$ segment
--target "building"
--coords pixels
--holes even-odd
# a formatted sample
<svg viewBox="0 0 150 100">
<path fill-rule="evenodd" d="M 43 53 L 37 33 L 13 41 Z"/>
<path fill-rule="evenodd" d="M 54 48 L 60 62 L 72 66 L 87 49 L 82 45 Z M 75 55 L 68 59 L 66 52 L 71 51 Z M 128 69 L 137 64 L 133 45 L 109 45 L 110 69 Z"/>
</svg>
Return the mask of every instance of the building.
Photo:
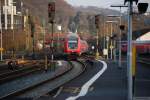
<svg viewBox="0 0 150 100">
<path fill-rule="evenodd" d="M 1 19 L 2 31 L 3 43 L 4 53 L 7 53 L 7 51 L 12 51 L 14 48 L 16 51 L 23 50 L 26 48 L 26 39 L 25 41 L 26 34 L 24 30 L 24 16 L 22 12 L 21 14 L 22 10 L 22 2 L 21 4 L 20 0 L 0 0 Z"/>
</svg>

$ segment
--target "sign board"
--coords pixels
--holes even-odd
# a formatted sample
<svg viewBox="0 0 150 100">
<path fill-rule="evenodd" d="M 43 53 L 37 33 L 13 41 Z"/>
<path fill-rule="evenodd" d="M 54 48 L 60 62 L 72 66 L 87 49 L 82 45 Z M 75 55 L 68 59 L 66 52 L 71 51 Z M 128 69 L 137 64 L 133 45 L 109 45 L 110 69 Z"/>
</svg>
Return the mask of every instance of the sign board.
<svg viewBox="0 0 150 100">
<path fill-rule="evenodd" d="M 108 49 L 103 49 L 103 55 L 108 55 Z"/>
<path fill-rule="evenodd" d="M 109 41 L 109 37 L 107 35 L 106 40 L 107 41 Z"/>
<path fill-rule="evenodd" d="M 61 26 L 59 26 L 61 25 L 57 26 L 57 28 L 60 32 L 61 30 Z"/>
<path fill-rule="evenodd" d="M 5 10 L 6 10 L 8 15 L 10 15 L 12 12 L 12 6 L 3 6 L 3 14 L 5 14 Z M 17 6 L 13 6 L 13 14 L 16 15 L 17 14 L 16 7 Z"/>
</svg>

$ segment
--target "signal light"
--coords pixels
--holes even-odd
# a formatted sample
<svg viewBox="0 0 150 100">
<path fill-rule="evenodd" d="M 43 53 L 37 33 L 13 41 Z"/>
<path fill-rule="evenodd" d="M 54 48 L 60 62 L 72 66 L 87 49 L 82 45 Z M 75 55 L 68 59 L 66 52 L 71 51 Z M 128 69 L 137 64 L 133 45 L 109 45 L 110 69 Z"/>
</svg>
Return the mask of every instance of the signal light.
<svg viewBox="0 0 150 100">
<path fill-rule="evenodd" d="M 55 15 L 55 2 L 50 2 L 48 5 L 48 12 L 49 22 L 52 23 L 54 19 Z"/>
<path fill-rule="evenodd" d="M 126 28 L 125 27 L 124 25 L 121 25 L 119 26 L 122 31 Z"/>
<path fill-rule="evenodd" d="M 142 14 L 146 12 L 148 7 L 148 3 L 138 3 L 138 10 L 140 14 Z"/>
<path fill-rule="evenodd" d="M 125 0 L 124 3 L 125 5 L 127 1 L 128 2 L 132 2 L 130 3 L 135 2 L 137 4 L 139 0 Z"/>
<path fill-rule="evenodd" d="M 100 16 L 100 15 L 95 15 L 95 23 L 97 30 L 99 27 L 100 18 L 99 20 Z"/>
<path fill-rule="evenodd" d="M 31 37 L 33 38 L 34 37 L 35 27 L 34 23 L 31 23 Z"/>
</svg>

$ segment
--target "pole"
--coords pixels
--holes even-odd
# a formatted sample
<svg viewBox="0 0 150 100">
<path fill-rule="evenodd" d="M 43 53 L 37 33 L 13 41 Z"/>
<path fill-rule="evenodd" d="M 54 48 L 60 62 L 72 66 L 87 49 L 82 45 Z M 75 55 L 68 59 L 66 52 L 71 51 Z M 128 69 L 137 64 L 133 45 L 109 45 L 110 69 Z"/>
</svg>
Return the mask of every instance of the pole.
<svg viewBox="0 0 150 100">
<path fill-rule="evenodd" d="M 21 18 L 22 28 L 21 26 L 23 32 L 23 26 L 24 28 L 23 24 L 24 26 L 23 16 L 24 18 L 23 13 L 23 4 L 22 0 L 21 1 Z"/>
<path fill-rule="evenodd" d="M 5 5 L 4 3 L 5 7 L 4 5 L 5 18 L 5 28 L 7 31 L 7 0 L 5 0 Z"/>
<path fill-rule="evenodd" d="M 132 2 L 128 2 L 128 49 L 127 58 L 127 62 L 128 76 L 128 100 L 132 100 L 133 99 L 132 88 L 133 88 L 132 85 L 132 9 L 133 3 Z"/>
<path fill-rule="evenodd" d="M 121 51 L 121 36 L 122 30 L 120 28 L 119 41 L 119 62 L 118 63 L 120 69 L 121 67 L 121 56 L 122 58 Z M 122 21 L 121 16 L 122 18 L 121 9 L 123 7 L 129 7 L 125 5 L 111 5 L 111 7 L 119 7 L 120 9 L 120 26 L 122 23 Z"/>
<path fill-rule="evenodd" d="M 99 37 L 98 36 L 98 32 L 99 32 L 97 28 L 97 39 L 96 43 L 97 47 L 96 52 L 96 59 L 100 58 L 99 57 L 98 44 Z"/>
<path fill-rule="evenodd" d="M 43 51 L 45 48 L 45 35 L 46 37 L 45 27 L 42 28 L 44 28 L 43 31 Z"/>
<path fill-rule="evenodd" d="M 29 17 L 28 19 L 29 13 L 28 9 L 26 9 L 26 20 L 25 24 L 26 28 L 25 26 L 26 32 L 26 51 L 30 50 L 29 49 L 29 30 L 30 26 L 28 22 L 29 22 Z"/>
<path fill-rule="evenodd" d="M 103 44 L 104 42 L 103 46 L 104 44 L 103 49 L 103 53 L 104 55 L 105 46 L 106 42 L 105 44 L 105 20 L 104 22 L 104 26 L 103 29 L 104 27 L 103 32 Z M 105 54 L 104 57 L 105 59 Z"/>
<path fill-rule="evenodd" d="M 14 29 L 12 30 L 13 34 L 13 58 L 15 58 L 15 44 L 14 33 Z"/>
<path fill-rule="evenodd" d="M 1 62 L 3 59 L 3 54 L 2 47 L 3 49 L 2 42 L 2 28 L 1 15 L 1 1 L 0 4 L 0 24 L 1 36 L 1 46 L 0 44 L 1 50 Z"/>
<path fill-rule="evenodd" d="M 114 62 L 116 62 L 116 42 L 115 38 L 113 43 L 114 47 L 113 52 L 114 56 Z"/>
<path fill-rule="evenodd" d="M 2 27 L 1 29 L 1 62 L 3 59 L 3 49 L 2 42 L 3 44 L 2 39 Z"/>
<path fill-rule="evenodd" d="M 121 59 L 122 61 L 121 56 L 122 58 L 121 52 L 122 54 L 121 49 L 121 38 L 122 30 L 120 28 L 119 41 L 119 68 L 121 68 Z M 122 24 L 122 20 L 121 17 L 122 17 L 121 10 L 121 6 L 120 8 L 120 25 Z"/>
<path fill-rule="evenodd" d="M 54 53 L 53 55 L 54 51 L 53 53 L 54 49 L 54 43 L 53 39 L 54 29 L 54 21 L 52 21 L 51 25 L 52 23 L 52 33 L 51 46 L 51 52 L 52 50 L 51 59 L 51 63 L 53 67 Z"/>
<path fill-rule="evenodd" d="M 111 39 L 111 47 L 110 45 L 111 49 L 110 47 L 111 51 L 111 58 L 112 60 L 113 53 L 113 49 L 112 44 L 113 46 L 113 40 Z M 111 25 L 111 36 L 112 38 L 112 30 L 113 32 L 112 26 L 112 22 Z"/>
<path fill-rule="evenodd" d="M 35 59 L 35 52 L 34 45 L 35 47 L 34 39 L 34 35 L 33 33 L 32 42 L 32 49 L 33 55 L 33 59 Z"/>
<path fill-rule="evenodd" d="M 11 10 L 11 25 L 12 33 L 13 37 L 12 35 L 13 39 L 13 49 L 12 51 L 13 55 L 13 59 L 15 56 L 15 52 L 14 54 L 15 50 L 15 45 L 14 32 L 14 11 L 13 7 L 14 9 L 13 4 L 13 0 L 12 0 L 11 5 L 12 9 Z"/>
<path fill-rule="evenodd" d="M 107 26 L 107 40 L 106 38 L 107 42 L 107 59 L 109 59 L 109 52 L 108 54 L 109 50 L 109 39 L 108 35 L 109 37 L 108 32 L 108 24 Z"/>
<path fill-rule="evenodd" d="M 43 18 L 42 20 L 43 32 L 43 51 L 45 47 L 45 20 Z"/>
</svg>

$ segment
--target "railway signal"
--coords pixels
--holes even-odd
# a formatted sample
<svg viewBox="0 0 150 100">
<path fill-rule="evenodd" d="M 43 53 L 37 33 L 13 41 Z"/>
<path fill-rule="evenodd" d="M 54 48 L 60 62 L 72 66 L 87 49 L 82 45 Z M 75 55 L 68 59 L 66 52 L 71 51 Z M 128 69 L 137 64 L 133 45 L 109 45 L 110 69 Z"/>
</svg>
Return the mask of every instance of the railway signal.
<svg viewBox="0 0 150 100">
<path fill-rule="evenodd" d="M 53 64 L 54 56 L 53 54 L 54 50 L 54 42 L 53 38 L 54 28 L 54 24 L 55 20 L 54 22 L 55 16 L 55 2 L 53 1 L 51 2 L 49 2 L 48 7 L 48 11 L 49 23 L 51 23 L 52 32 L 51 45 L 51 65 L 55 67 L 54 62 Z"/>
<path fill-rule="evenodd" d="M 100 58 L 99 57 L 98 47 L 99 43 L 98 44 L 99 38 L 98 34 L 99 32 L 99 26 L 100 18 L 100 14 L 96 15 L 95 16 L 95 25 L 97 30 L 96 34 L 97 32 L 97 36 L 96 40 L 97 38 L 96 45 L 96 59 Z"/>
<path fill-rule="evenodd" d="M 35 27 L 34 23 L 32 21 L 31 26 L 31 37 L 33 38 L 34 37 Z"/>
<path fill-rule="evenodd" d="M 140 14 L 142 14 L 146 12 L 148 7 L 148 3 L 138 3 L 138 10 Z"/>
<path fill-rule="evenodd" d="M 31 27 L 31 32 L 32 44 L 32 51 L 33 55 L 32 56 L 34 60 L 34 51 L 35 53 L 34 47 L 35 43 L 34 39 L 35 27 L 33 20 L 33 17 L 29 15 L 28 18 L 28 22 L 31 26 L 30 29 Z"/>
<path fill-rule="evenodd" d="M 123 25 L 118 26 L 121 28 L 119 29 L 123 31 L 125 28 L 125 26 Z"/>
<path fill-rule="evenodd" d="M 100 16 L 99 14 L 95 16 L 95 24 L 97 29 L 99 29 Z"/>
<path fill-rule="evenodd" d="M 55 16 L 55 2 L 50 2 L 48 5 L 48 12 L 49 22 L 52 23 L 53 23 Z"/>
</svg>

